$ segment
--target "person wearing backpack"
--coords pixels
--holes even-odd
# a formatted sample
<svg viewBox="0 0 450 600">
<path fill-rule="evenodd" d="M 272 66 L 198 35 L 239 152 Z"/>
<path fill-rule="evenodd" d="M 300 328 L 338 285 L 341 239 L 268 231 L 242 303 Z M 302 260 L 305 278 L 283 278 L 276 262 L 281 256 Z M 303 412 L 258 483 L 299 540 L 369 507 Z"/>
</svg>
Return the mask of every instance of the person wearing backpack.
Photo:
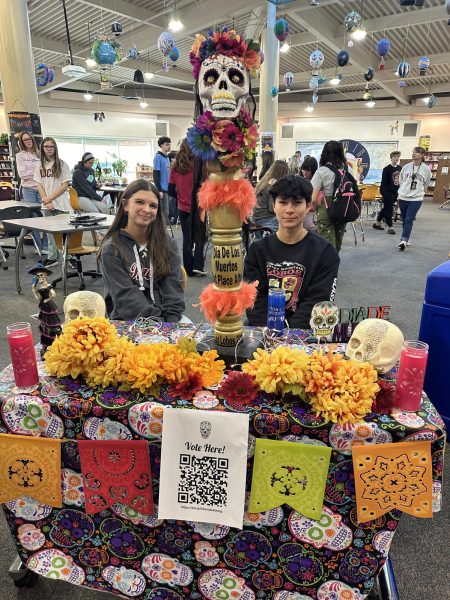
<svg viewBox="0 0 450 600">
<path fill-rule="evenodd" d="M 356 181 L 346 168 L 346 160 L 342 144 L 334 139 L 326 143 L 323 149 L 320 160 L 320 166 L 314 175 L 311 181 L 313 188 L 312 202 L 317 214 L 317 232 L 334 246 L 338 253 L 341 249 L 346 223 L 356 220 L 359 216 L 361 209 L 361 202 L 360 195 Z"/>
</svg>

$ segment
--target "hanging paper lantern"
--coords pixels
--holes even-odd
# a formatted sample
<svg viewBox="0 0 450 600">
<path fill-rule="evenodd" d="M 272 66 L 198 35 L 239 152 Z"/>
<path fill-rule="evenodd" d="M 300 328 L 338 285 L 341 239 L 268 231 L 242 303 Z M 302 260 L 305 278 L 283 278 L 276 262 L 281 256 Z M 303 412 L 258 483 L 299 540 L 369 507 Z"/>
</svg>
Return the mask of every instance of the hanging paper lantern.
<svg viewBox="0 0 450 600">
<path fill-rule="evenodd" d="M 374 72 L 373 68 L 369 67 L 368 67 L 364 73 L 364 79 L 368 82 L 372 80 L 374 76 Z"/>
<path fill-rule="evenodd" d="M 360 24 L 362 19 L 361 15 L 357 12 L 357 11 L 353 10 L 346 15 L 344 19 L 344 23 L 346 31 L 350 33 L 351 32 L 355 30 Z"/>
<path fill-rule="evenodd" d="M 324 61 L 324 55 L 321 50 L 314 50 L 310 55 L 310 64 L 313 69 L 319 69 L 322 65 Z"/>
<path fill-rule="evenodd" d="M 128 49 L 127 58 L 135 60 L 136 59 L 138 59 L 139 53 L 137 48 L 135 44 L 131 47 Z"/>
<path fill-rule="evenodd" d="M 381 59 L 379 65 L 379 69 L 382 70 L 384 69 L 384 57 L 389 53 L 390 49 L 390 45 L 391 45 L 389 40 L 385 38 L 382 38 L 377 44 L 376 48 L 377 52 Z"/>
<path fill-rule="evenodd" d="M 350 49 L 351 48 L 355 45 L 354 44 L 353 40 L 349 39 L 347 43 L 347 45 Z"/>
<path fill-rule="evenodd" d="M 348 64 L 349 60 L 349 53 L 345 50 L 341 50 L 337 55 L 337 64 L 341 67 L 343 67 Z"/>
<path fill-rule="evenodd" d="M 400 79 L 398 83 L 398 87 L 401 88 L 407 87 L 407 84 L 405 80 L 404 79 Z"/>
<path fill-rule="evenodd" d="M 318 100 L 318 96 L 317 92 L 314 92 L 312 96 L 312 102 L 314 106 L 316 104 Z"/>
<path fill-rule="evenodd" d="M 419 73 L 422 77 L 426 72 L 430 65 L 430 59 L 426 56 L 421 56 L 418 61 Z"/>
<path fill-rule="evenodd" d="M 135 70 L 133 80 L 133 81 L 137 83 L 142 84 L 144 83 L 144 77 L 142 71 L 139 69 Z"/>
<path fill-rule="evenodd" d="M 283 18 L 279 18 L 276 22 L 274 26 L 274 33 L 277 39 L 282 42 L 288 37 L 289 33 L 289 28 L 287 20 Z"/>
<path fill-rule="evenodd" d="M 112 23 L 111 28 L 112 33 L 116 36 L 120 36 L 123 30 L 121 23 L 118 21 L 116 21 Z"/>
<path fill-rule="evenodd" d="M 404 61 L 400 62 L 397 68 L 398 76 L 402 79 L 406 78 L 409 75 L 410 71 L 410 67 L 409 63 L 408 63 Z"/>
<path fill-rule="evenodd" d="M 319 84 L 318 78 L 317 76 L 313 76 L 310 80 L 309 82 L 309 86 L 311 90 L 315 90 L 318 88 Z"/>
<path fill-rule="evenodd" d="M 286 87 L 286 91 L 289 92 L 293 84 L 294 80 L 294 76 L 292 72 L 289 71 L 284 74 L 283 81 Z"/>
<path fill-rule="evenodd" d="M 174 46 L 170 52 L 169 55 L 169 59 L 174 62 L 175 62 L 178 60 L 179 56 L 179 49 Z"/>
<path fill-rule="evenodd" d="M 431 93 L 427 103 L 428 108 L 430 108 L 430 109 L 435 107 L 437 103 L 437 99 L 435 95 Z"/>
<path fill-rule="evenodd" d="M 169 68 L 167 59 L 170 53 L 174 46 L 174 38 L 170 32 L 163 32 L 158 39 L 157 45 L 159 50 L 163 56 L 163 70 L 167 72 Z"/>
<path fill-rule="evenodd" d="M 106 36 L 102 34 L 98 38 L 93 44 L 91 53 L 92 57 L 100 66 L 105 65 L 113 65 L 117 58 L 116 50 L 113 46 L 108 40 Z"/>
<path fill-rule="evenodd" d="M 373 98 L 373 93 L 368 90 L 367 89 L 363 95 L 363 100 L 368 101 L 372 100 Z"/>
<path fill-rule="evenodd" d="M 54 78 L 54 70 L 46 65 L 45 63 L 39 63 L 35 70 L 36 82 L 39 87 L 43 87 L 52 82 Z"/>
<path fill-rule="evenodd" d="M 271 94 L 272 98 L 275 98 L 278 94 L 279 91 L 277 87 L 275 86 L 271 88 Z"/>
</svg>

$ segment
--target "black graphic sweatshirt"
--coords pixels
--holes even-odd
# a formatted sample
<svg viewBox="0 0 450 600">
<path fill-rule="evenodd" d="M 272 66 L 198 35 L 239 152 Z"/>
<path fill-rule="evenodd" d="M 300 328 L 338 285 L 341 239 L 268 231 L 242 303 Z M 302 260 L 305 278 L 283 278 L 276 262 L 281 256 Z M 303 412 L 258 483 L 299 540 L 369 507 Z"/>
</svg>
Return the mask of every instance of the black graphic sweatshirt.
<svg viewBox="0 0 450 600">
<path fill-rule="evenodd" d="M 110 237 L 102 247 L 100 259 L 105 285 L 105 300 L 110 319 L 127 320 L 135 320 L 138 316 L 149 317 L 159 317 L 168 322 L 179 322 L 185 308 L 183 281 L 177 245 L 175 239 L 169 238 L 170 250 L 170 273 L 164 277 L 154 278 L 153 267 L 149 259 L 146 246 L 140 246 L 126 231 L 120 230 L 119 239 L 126 260 L 124 261 L 114 246 Z"/>
<path fill-rule="evenodd" d="M 268 293 L 270 288 L 283 288 L 286 292 L 286 318 L 291 328 L 310 328 L 309 322 L 313 306 L 318 302 L 334 300 L 336 282 L 340 259 L 336 251 L 329 242 L 310 231 L 301 241 L 295 244 L 286 244 L 278 239 L 276 233 L 256 241 L 250 247 L 244 264 L 244 279 L 249 282 L 258 281 L 258 294 L 255 307 L 247 312 L 249 325 L 267 326 L 267 315 Z"/>
<path fill-rule="evenodd" d="M 81 161 L 74 168 L 72 180 L 72 186 L 76 191 L 79 197 L 86 197 L 93 200 L 100 201 L 100 196 L 95 192 L 98 188 L 93 169 L 86 168 Z"/>
</svg>

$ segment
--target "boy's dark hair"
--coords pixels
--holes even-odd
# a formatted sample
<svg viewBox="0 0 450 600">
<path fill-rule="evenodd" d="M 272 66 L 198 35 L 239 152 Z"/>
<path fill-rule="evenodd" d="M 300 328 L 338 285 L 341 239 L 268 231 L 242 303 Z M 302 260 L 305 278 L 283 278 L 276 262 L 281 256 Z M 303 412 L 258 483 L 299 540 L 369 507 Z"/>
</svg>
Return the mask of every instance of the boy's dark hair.
<svg viewBox="0 0 450 600">
<path fill-rule="evenodd" d="M 399 155 L 400 157 L 401 153 L 399 150 L 395 150 L 390 153 L 390 156 L 391 160 L 394 156 Z"/>
<path fill-rule="evenodd" d="M 158 140 L 158 145 L 160 148 L 163 144 L 167 143 L 171 143 L 171 139 L 169 137 L 165 136 L 161 136 Z"/>
<path fill-rule="evenodd" d="M 301 167 L 302 170 L 306 170 L 311 172 L 311 175 L 314 175 L 318 168 L 318 163 L 317 161 L 314 157 L 310 156 L 306 156 L 304 160 Z"/>
<path fill-rule="evenodd" d="M 299 199 L 301 198 L 305 200 L 308 205 L 311 201 L 313 188 L 311 183 L 304 177 L 296 175 L 289 175 L 280 179 L 269 188 L 269 193 L 275 202 L 277 197 L 284 199 L 290 198 Z"/>
<path fill-rule="evenodd" d="M 324 146 L 320 159 L 320 166 L 324 166 L 330 163 L 338 169 L 342 169 L 346 164 L 346 159 L 342 143 L 334 140 L 329 140 Z"/>
</svg>

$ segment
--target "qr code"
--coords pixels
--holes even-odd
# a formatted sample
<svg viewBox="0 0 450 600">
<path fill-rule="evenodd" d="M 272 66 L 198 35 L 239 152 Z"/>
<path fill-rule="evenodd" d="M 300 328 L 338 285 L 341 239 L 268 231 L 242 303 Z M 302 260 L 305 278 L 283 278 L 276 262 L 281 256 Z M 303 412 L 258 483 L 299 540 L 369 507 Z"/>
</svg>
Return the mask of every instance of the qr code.
<svg viewBox="0 0 450 600">
<path fill-rule="evenodd" d="M 210 506 L 215 507 L 223 507 L 227 505 L 228 473 L 228 469 L 229 463 L 228 459 L 211 456 L 198 457 L 188 454 L 180 454 L 180 477 L 178 485 L 178 500 L 180 503 Z"/>
</svg>

